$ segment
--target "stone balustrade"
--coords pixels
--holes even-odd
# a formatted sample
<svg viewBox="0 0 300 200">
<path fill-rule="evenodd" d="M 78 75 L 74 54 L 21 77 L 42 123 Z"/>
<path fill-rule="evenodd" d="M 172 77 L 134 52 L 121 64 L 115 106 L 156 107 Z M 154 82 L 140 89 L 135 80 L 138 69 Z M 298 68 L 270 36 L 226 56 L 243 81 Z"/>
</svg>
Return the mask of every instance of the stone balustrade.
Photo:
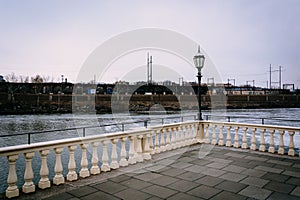
<svg viewBox="0 0 300 200">
<path fill-rule="evenodd" d="M 281 155 L 286 153 L 290 156 L 295 156 L 295 148 L 299 149 L 299 146 L 295 147 L 295 134 L 299 135 L 300 131 L 300 127 L 291 127 L 283 126 L 265 125 L 249 124 L 239 123 L 225 122 L 207 121 L 203 121 L 202 125 L 205 133 L 202 142 L 206 143 L 210 143 L 216 145 L 238 148 L 256 150 L 263 152 L 267 152 L 281 154 Z"/>
<path fill-rule="evenodd" d="M 300 128 L 247 124 L 225 122 L 205 121 L 193 121 L 188 122 L 169 124 L 116 133 L 104 134 L 93 136 L 60 140 L 32 144 L 30 145 L 23 145 L 0 148 L 0 156 L 6 156 L 9 163 L 7 181 L 6 197 L 10 198 L 19 196 L 18 179 L 16 168 L 18 167 L 16 162 L 20 155 L 24 155 L 25 163 L 18 163 L 18 165 L 25 165 L 25 170 L 23 176 L 24 183 L 22 187 L 22 193 L 30 193 L 35 191 L 37 187 L 44 189 L 51 187 L 51 185 L 58 185 L 63 184 L 67 181 L 76 181 L 79 177 L 83 178 L 95 175 L 146 160 L 150 160 L 152 155 L 162 152 L 168 151 L 198 143 L 210 143 L 214 145 L 225 145 L 229 147 L 266 151 L 272 153 L 285 154 L 285 148 L 288 148 L 288 155 L 295 156 L 294 135 L 299 134 Z M 35 155 L 40 157 L 40 170 L 38 175 L 34 173 L 32 167 L 32 161 Z M 52 168 L 48 168 L 48 154 L 55 154 L 55 163 Z M 67 167 L 62 164 L 62 154 L 64 150 L 68 152 L 69 158 Z M 80 158 L 80 162 L 76 161 L 75 151 L 79 149 L 81 154 Z M 289 143 L 288 147 L 285 146 L 284 135 L 289 134 Z M 34 177 L 40 177 L 37 186 L 33 181 Z M 50 181 L 50 173 L 55 175 Z M 66 176 L 64 176 L 63 170 L 67 170 Z M 78 174 L 75 170 L 80 169 Z M 100 151 L 102 155 L 98 155 Z M 101 151 L 98 150 L 102 147 Z"/>
</svg>

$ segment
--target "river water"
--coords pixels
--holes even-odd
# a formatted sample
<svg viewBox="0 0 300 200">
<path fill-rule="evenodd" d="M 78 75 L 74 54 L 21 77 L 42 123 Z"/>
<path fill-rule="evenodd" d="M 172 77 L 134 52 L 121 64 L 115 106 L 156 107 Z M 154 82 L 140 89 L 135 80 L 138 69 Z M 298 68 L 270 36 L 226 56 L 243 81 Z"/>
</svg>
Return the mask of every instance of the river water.
<svg viewBox="0 0 300 200">
<path fill-rule="evenodd" d="M 0 116 L 0 136 L 9 135 L 8 137 L 0 137 L 0 148 L 3 147 L 23 144 L 27 144 L 28 140 L 28 135 L 12 136 L 16 134 L 49 130 L 57 130 L 77 127 L 98 126 L 97 128 L 90 128 L 85 130 L 85 135 L 92 135 L 120 131 L 124 128 L 119 124 L 128 122 L 141 121 L 141 122 L 123 125 L 125 130 L 145 126 L 143 120 L 148 120 L 148 126 L 166 123 L 170 123 L 191 120 L 196 116 L 197 111 L 184 111 L 186 112 L 167 114 L 164 112 L 155 112 L 140 114 L 104 114 L 100 115 L 92 114 L 83 114 L 79 115 L 67 114 L 35 115 L 12 115 Z M 231 109 L 223 110 L 203 111 L 203 118 L 206 119 L 208 115 L 212 115 L 207 118 L 220 121 L 242 122 L 246 123 L 261 124 L 264 117 L 264 124 L 300 127 L 300 108 L 280 108 L 276 109 Z M 47 132 L 47 133 L 32 134 L 30 138 L 31 143 L 82 136 L 83 132 L 81 128 L 71 130 Z M 0 193 L 4 192 L 6 187 L 6 179 L 8 171 L 8 163 L 6 158 L 0 156 L 0 161 L 2 164 L 0 168 Z M 35 163 L 40 163 L 40 157 L 37 153 L 33 160 L 33 167 L 35 174 L 39 173 L 40 164 L 34 164 Z M 24 158 L 22 154 L 17 162 L 18 167 L 17 171 L 19 177 L 25 169 L 25 165 L 18 165 L 18 163 L 24 162 Z M 49 163 L 54 163 L 55 157 L 53 152 L 48 155 L 49 168 L 55 167 Z M 300 147 L 300 136 L 298 132 L 295 136 L 295 147 Z M 62 155 L 63 160 L 68 160 L 69 156 L 66 149 Z M 18 184 L 20 187 L 23 183 L 21 176 Z M 80 156 L 80 151 L 77 147 L 76 154 Z M 35 177 L 35 184 L 39 179 L 39 175 Z M 67 167 L 64 167 L 64 174 L 67 174 Z M 50 172 L 50 180 L 55 175 Z M 287 139 L 289 135 L 285 134 Z M 104 126 L 99 128 L 100 125 Z M 63 165 L 67 165 L 67 162 Z"/>
</svg>

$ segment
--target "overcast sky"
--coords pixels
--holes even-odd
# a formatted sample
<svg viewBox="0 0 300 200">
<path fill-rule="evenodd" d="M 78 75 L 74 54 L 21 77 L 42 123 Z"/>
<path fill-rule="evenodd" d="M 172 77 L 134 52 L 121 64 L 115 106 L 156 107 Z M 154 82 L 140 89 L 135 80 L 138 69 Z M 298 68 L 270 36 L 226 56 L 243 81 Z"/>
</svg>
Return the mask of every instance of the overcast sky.
<svg viewBox="0 0 300 200">
<path fill-rule="evenodd" d="M 283 66 L 282 78 L 284 83 L 295 83 L 300 89 L 300 0 L 215 0 L 203 1 L 199 0 L 173 1 L 110 1 L 42 0 L 26 0 L 22 1 L 8 0 L 0 0 L 0 73 L 4 76 L 13 72 L 17 75 L 48 75 L 58 81 L 62 74 L 71 81 L 75 81 L 81 67 L 93 50 L 111 37 L 126 31 L 147 27 L 154 27 L 176 31 L 190 38 L 200 44 L 217 68 L 224 83 L 228 78 L 235 79 L 238 85 L 254 79 L 257 86 L 267 86 L 269 65 L 272 64 L 273 70 L 277 70 L 279 65 Z M 272 72 L 274 82 L 278 81 L 278 72 Z M 194 75 L 197 71 L 191 73 L 188 82 L 196 79 Z M 112 74 L 111 80 L 122 79 Z"/>
</svg>

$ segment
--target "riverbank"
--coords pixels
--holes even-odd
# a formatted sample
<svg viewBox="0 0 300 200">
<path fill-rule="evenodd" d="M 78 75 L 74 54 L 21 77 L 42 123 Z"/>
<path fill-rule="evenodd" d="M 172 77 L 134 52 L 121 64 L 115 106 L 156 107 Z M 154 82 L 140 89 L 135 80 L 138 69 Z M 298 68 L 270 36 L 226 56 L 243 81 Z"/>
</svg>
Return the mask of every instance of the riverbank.
<svg viewBox="0 0 300 200">
<path fill-rule="evenodd" d="M 198 106 L 197 96 L 193 95 L 149 95 L 111 95 L 107 94 L 93 95 L 52 94 L 6 94 L 2 93 L 0 96 L 0 115 L 15 114 L 43 114 L 66 113 L 78 112 L 103 114 L 110 113 L 114 110 L 137 112 L 147 112 L 155 105 L 160 105 L 167 111 L 193 110 L 197 110 Z M 202 109 L 207 110 L 214 108 L 231 108 L 235 109 L 264 108 L 300 108 L 300 100 L 299 95 L 289 94 L 279 94 L 275 95 L 202 95 Z"/>
</svg>

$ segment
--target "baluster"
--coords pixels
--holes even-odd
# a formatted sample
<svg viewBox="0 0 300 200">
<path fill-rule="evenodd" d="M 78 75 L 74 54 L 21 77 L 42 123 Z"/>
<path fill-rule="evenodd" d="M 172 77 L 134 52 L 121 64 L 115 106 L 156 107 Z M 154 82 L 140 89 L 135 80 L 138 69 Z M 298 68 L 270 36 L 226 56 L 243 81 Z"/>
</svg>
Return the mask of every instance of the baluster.
<svg viewBox="0 0 300 200">
<path fill-rule="evenodd" d="M 176 129 L 174 130 L 175 132 L 175 146 L 174 144 L 175 148 L 175 149 L 180 148 L 180 136 L 179 127 L 178 126 L 174 128 Z"/>
<path fill-rule="evenodd" d="M 217 143 L 216 130 L 217 126 L 218 125 L 214 124 L 211 126 L 213 127 L 212 140 L 211 144 L 216 145 Z"/>
<path fill-rule="evenodd" d="M 171 150 L 172 149 L 170 143 L 170 129 L 168 128 L 165 129 L 166 133 L 166 147 L 165 147 L 167 151 Z"/>
<path fill-rule="evenodd" d="M 34 152 L 29 152 L 31 153 L 24 153 L 24 154 L 26 161 L 26 167 L 24 175 L 24 178 L 25 182 L 22 188 L 22 191 L 25 193 L 30 193 L 35 191 L 35 186 L 32 180 L 34 177 L 32 167 L 32 159 L 34 155 Z"/>
<path fill-rule="evenodd" d="M 79 176 L 83 178 L 90 176 L 90 173 L 88 169 L 88 163 L 86 151 L 88 144 L 81 144 L 80 146 L 82 150 L 81 168 L 80 173 L 79 171 Z"/>
<path fill-rule="evenodd" d="M 10 155 L 12 156 L 7 156 L 7 158 L 9 162 L 9 171 L 7 180 L 8 186 L 8 188 L 6 190 L 6 197 L 9 198 L 15 197 L 19 196 L 19 190 L 16 184 L 18 180 L 16 172 L 16 160 L 18 159 L 18 155 Z"/>
<path fill-rule="evenodd" d="M 144 134 L 142 139 L 143 153 L 142 153 L 144 161 L 145 160 L 149 160 L 151 159 L 151 155 L 150 153 L 151 151 L 149 147 L 149 138 L 151 141 L 152 137 L 152 134 Z"/>
<path fill-rule="evenodd" d="M 219 130 L 220 128 L 219 138 L 218 145 L 220 146 L 224 146 L 224 138 L 223 131 L 224 125 L 220 125 Z"/>
<path fill-rule="evenodd" d="M 142 142 L 141 142 L 143 135 L 138 135 L 137 138 L 137 148 L 136 150 L 137 154 L 136 161 L 139 162 L 143 162 L 143 157 L 142 146 Z"/>
<path fill-rule="evenodd" d="M 150 133 L 150 139 L 149 143 L 150 153 L 151 155 L 155 154 L 155 146 L 153 142 L 153 138 L 152 131 Z"/>
<path fill-rule="evenodd" d="M 121 167 L 129 166 L 128 165 L 128 161 L 126 159 L 126 150 L 125 146 L 127 139 L 127 137 L 123 137 L 121 140 L 122 144 L 121 145 L 121 156 L 120 154 L 121 158 L 119 164 Z"/>
<path fill-rule="evenodd" d="M 129 137 L 130 143 L 129 156 L 128 163 L 130 164 L 134 164 L 136 163 L 135 152 L 135 143 L 134 145 L 135 136 L 131 136 Z"/>
<path fill-rule="evenodd" d="M 227 147 L 231 147 L 232 146 L 231 137 L 231 131 L 230 133 L 231 126 L 227 126 L 227 130 L 226 145 Z"/>
<path fill-rule="evenodd" d="M 63 148 L 54 148 L 54 151 L 56 155 L 56 160 L 54 169 L 55 173 L 55 175 L 53 179 L 53 183 L 56 185 L 64 184 L 65 180 L 62 173 L 63 169 L 61 159 L 61 154 L 63 150 Z"/>
<path fill-rule="evenodd" d="M 175 127 L 171 127 L 171 131 L 172 135 L 171 144 L 173 150 L 177 148 L 176 134 L 176 130 Z"/>
<path fill-rule="evenodd" d="M 198 124 L 193 123 L 195 124 L 192 125 L 193 129 L 193 144 L 197 144 L 198 143 L 197 132 Z"/>
<path fill-rule="evenodd" d="M 179 147 L 183 147 L 184 145 L 184 129 L 182 125 L 179 127 L 179 134 L 180 132 L 179 141 Z"/>
<path fill-rule="evenodd" d="M 206 131 L 204 141 L 204 143 L 209 144 L 210 143 L 209 134 L 209 126 L 211 125 L 207 124 L 204 126 L 206 127 Z"/>
<path fill-rule="evenodd" d="M 270 131 L 270 144 L 268 152 L 273 153 L 275 152 L 274 141 L 274 136 L 275 130 L 273 129 L 271 130 Z"/>
<path fill-rule="evenodd" d="M 160 145 L 159 147 L 160 143 L 159 134 L 157 130 L 154 130 L 155 138 L 155 153 L 160 153 Z"/>
<path fill-rule="evenodd" d="M 185 125 L 185 146 L 188 146 L 190 143 L 190 132 L 189 125 Z"/>
<path fill-rule="evenodd" d="M 238 135 L 239 129 L 238 125 L 236 128 L 235 126 L 235 132 L 234 141 L 234 145 L 232 145 L 236 148 L 239 148 L 240 147 L 239 142 L 239 136 Z"/>
<path fill-rule="evenodd" d="M 99 160 L 98 155 L 98 150 L 99 142 L 92 142 L 93 151 L 92 158 L 92 166 L 90 170 L 90 173 L 93 175 L 100 174 L 100 168 L 98 164 Z"/>
<path fill-rule="evenodd" d="M 280 138 L 279 145 L 278 154 L 284 154 L 284 143 L 283 136 L 285 131 L 283 130 L 279 130 Z"/>
<path fill-rule="evenodd" d="M 250 149 L 252 150 L 256 150 L 256 135 L 255 137 L 256 128 L 252 128 L 252 133 L 251 144 Z"/>
<path fill-rule="evenodd" d="M 246 134 L 247 134 L 248 127 L 243 127 L 243 134 L 242 143 L 242 147 L 243 149 L 247 149 L 248 147 L 247 142 L 247 138 Z"/>
<path fill-rule="evenodd" d="M 266 149 L 265 148 L 265 136 L 264 136 L 266 129 L 261 129 L 261 138 L 260 142 L 259 151 L 263 151 L 263 153 Z"/>
<path fill-rule="evenodd" d="M 102 148 L 103 146 L 102 152 L 103 150 L 102 155 L 102 160 L 101 171 L 108 172 L 106 171 L 110 171 L 110 167 L 108 161 L 108 155 L 107 144 L 110 142 L 107 140 L 103 141 L 102 142 Z"/>
<path fill-rule="evenodd" d="M 162 152 L 166 151 L 166 147 L 165 134 L 165 128 L 162 128 L 160 132 L 161 134 L 160 141 L 161 147 L 160 145 L 161 152 Z"/>
<path fill-rule="evenodd" d="M 40 153 L 42 161 L 41 165 L 40 174 L 41 177 L 39 183 L 38 182 L 38 187 L 42 189 L 49 188 L 50 186 L 50 182 L 48 177 L 49 173 L 48 167 L 47 164 L 47 155 L 49 154 L 50 150 L 41 150 Z"/>
<path fill-rule="evenodd" d="M 192 125 L 191 124 L 187 126 L 188 128 L 188 135 L 189 136 L 188 139 L 189 137 L 188 144 L 189 145 L 193 144 L 193 134 Z"/>
<path fill-rule="evenodd" d="M 70 181 L 77 180 L 78 178 L 77 174 L 75 170 L 76 168 L 76 164 L 74 156 L 74 152 L 77 147 L 77 146 L 73 145 L 75 146 L 70 146 L 68 147 L 70 156 L 68 165 L 68 169 L 69 171 L 67 175 L 67 180 Z"/>
<path fill-rule="evenodd" d="M 289 146 L 288 155 L 293 156 L 295 155 L 294 144 L 294 137 L 295 131 L 289 131 L 290 139 Z"/>
<path fill-rule="evenodd" d="M 119 165 L 117 160 L 118 158 L 116 144 L 118 141 L 118 139 L 111 139 L 112 145 L 112 152 L 111 157 L 112 163 L 111 161 L 110 167 L 111 169 L 115 169 L 119 168 Z"/>
</svg>

